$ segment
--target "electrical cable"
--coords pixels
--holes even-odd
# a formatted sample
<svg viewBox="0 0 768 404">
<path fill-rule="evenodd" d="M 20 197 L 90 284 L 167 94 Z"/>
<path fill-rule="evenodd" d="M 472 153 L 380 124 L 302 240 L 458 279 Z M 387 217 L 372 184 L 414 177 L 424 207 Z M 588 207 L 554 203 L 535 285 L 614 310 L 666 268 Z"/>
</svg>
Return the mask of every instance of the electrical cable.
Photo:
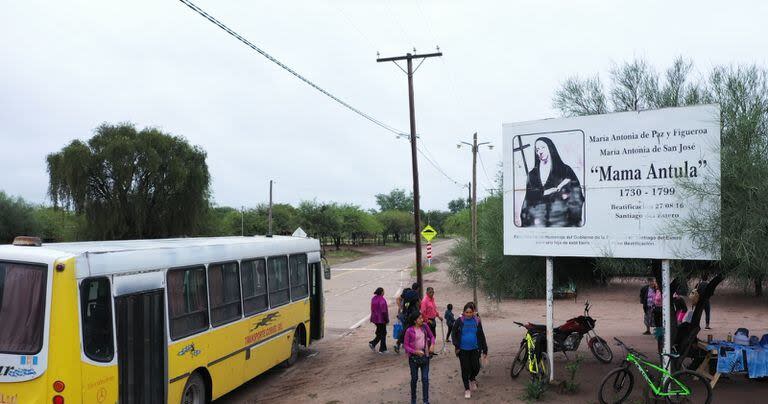
<svg viewBox="0 0 768 404">
<path fill-rule="evenodd" d="M 294 76 L 346 108 L 382 128 L 397 135 L 402 135 L 403 132 L 367 114 L 347 103 L 303 76 L 242 36 L 190 1 L 188 0 L 178 0 L 197 13 L 235 38 Z M 419 152 L 433 167 L 447 179 L 457 185 L 460 184 L 451 177 L 434 161 L 430 158 L 417 146 Z M 365 37 L 361 32 L 358 33 Z"/>
<path fill-rule="evenodd" d="M 483 172 L 487 182 L 492 189 L 493 183 L 487 173 L 486 169 L 482 156 L 482 154 L 478 152 L 478 156 L 480 161 Z"/>
<path fill-rule="evenodd" d="M 191 9 L 246 45 L 291 74 L 343 106 L 355 113 L 386 130 L 399 135 L 402 132 L 371 116 L 352 106 L 306 78 L 265 51 L 255 45 L 237 33 L 200 8 L 189 0 L 178 0 L 186 5 Z"/>
</svg>

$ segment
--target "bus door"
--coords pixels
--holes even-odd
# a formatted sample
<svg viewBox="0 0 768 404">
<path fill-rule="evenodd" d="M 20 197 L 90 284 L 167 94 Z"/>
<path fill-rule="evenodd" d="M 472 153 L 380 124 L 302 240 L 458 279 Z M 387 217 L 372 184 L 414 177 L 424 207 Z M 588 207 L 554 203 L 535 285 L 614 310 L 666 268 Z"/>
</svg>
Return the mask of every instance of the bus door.
<svg viewBox="0 0 768 404">
<path fill-rule="evenodd" d="M 117 296 L 115 300 L 115 311 L 117 338 L 119 393 L 119 403 L 160 403 L 166 401 L 166 393 L 167 345 L 165 340 L 164 289 L 158 289 Z"/>
<path fill-rule="evenodd" d="M 322 266 L 320 262 L 318 262 L 309 264 L 311 286 L 310 291 L 310 336 L 312 340 L 322 339 L 324 334 L 324 312 L 323 289 L 323 277 Z"/>
</svg>

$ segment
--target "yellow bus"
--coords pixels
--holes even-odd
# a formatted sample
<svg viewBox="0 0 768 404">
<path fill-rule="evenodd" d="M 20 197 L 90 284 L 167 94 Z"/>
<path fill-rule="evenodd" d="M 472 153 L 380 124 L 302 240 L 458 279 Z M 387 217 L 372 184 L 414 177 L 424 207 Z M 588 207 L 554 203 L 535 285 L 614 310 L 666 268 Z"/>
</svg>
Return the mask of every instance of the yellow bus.
<svg viewBox="0 0 768 404">
<path fill-rule="evenodd" d="M 18 236 L 13 245 L 0 246 L 0 403 L 204 403 L 217 398 L 278 364 L 291 365 L 297 360 L 300 348 L 324 336 L 322 278 L 331 274 L 321 264 L 320 244 L 316 239 L 288 236 L 255 236 L 40 244 L 39 239 Z"/>
</svg>

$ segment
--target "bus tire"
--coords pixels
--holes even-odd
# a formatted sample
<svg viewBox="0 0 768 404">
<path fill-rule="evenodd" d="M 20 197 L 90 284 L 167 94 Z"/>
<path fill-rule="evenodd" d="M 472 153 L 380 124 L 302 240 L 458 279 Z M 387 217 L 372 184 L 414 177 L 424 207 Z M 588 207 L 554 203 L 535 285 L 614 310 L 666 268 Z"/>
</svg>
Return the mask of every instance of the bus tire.
<svg viewBox="0 0 768 404">
<path fill-rule="evenodd" d="M 207 400 L 206 383 L 198 372 L 193 372 L 191 376 L 189 377 L 182 393 L 181 404 L 205 404 Z"/>
<path fill-rule="evenodd" d="M 299 357 L 300 345 L 300 339 L 301 333 L 297 328 L 293 335 L 291 346 L 291 350 L 289 358 L 284 362 L 286 368 L 293 366 L 297 362 Z"/>
</svg>

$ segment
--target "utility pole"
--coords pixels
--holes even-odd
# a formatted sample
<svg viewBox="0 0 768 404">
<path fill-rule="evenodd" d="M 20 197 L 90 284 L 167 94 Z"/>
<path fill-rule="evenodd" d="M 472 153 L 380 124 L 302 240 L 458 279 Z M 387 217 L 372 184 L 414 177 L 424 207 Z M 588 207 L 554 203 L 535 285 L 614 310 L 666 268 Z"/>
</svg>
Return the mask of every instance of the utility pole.
<svg viewBox="0 0 768 404">
<path fill-rule="evenodd" d="M 478 260 L 478 234 L 477 211 L 477 155 L 479 151 L 479 147 L 485 145 L 490 149 L 494 147 L 488 142 L 477 143 L 477 133 L 475 132 L 473 136 L 473 143 L 463 142 L 457 143 L 457 148 L 461 148 L 462 144 L 470 146 L 473 155 L 472 170 L 471 195 L 471 223 L 473 262 L 472 274 L 473 300 L 477 311 L 478 307 L 477 288 L 478 278 L 477 274 Z"/>
<path fill-rule="evenodd" d="M 416 247 L 416 263 L 417 281 L 420 285 L 419 294 L 423 297 L 422 257 L 421 248 L 420 223 L 419 183 L 418 174 L 415 114 L 413 83 L 413 75 L 427 58 L 443 56 L 441 52 L 426 54 L 416 54 L 414 48 L 414 54 L 408 53 L 403 56 L 384 58 L 377 58 L 377 62 L 393 62 L 402 70 L 407 74 L 408 83 L 410 121 L 410 138 L 412 163 L 413 185 L 414 224 Z M 407 60 L 407 71 L 402 69 L 396 61 Z M 413 59 L 421 59 L 419 65 L 413 70 Z"/>
<path fill-rule="evenodd" d="M 268 219 L 268 236 L 272 236 L 272 216 L 273 196 L 272 198 L 273 192 L 272 193 L 273 187 L 273 180 L 269 180 L 269 198 Z"/>
<path fill-rule="evenodd" d="M 244 206 L 241 206 L 241 236 L 244 236 Z"/>
</svg>

